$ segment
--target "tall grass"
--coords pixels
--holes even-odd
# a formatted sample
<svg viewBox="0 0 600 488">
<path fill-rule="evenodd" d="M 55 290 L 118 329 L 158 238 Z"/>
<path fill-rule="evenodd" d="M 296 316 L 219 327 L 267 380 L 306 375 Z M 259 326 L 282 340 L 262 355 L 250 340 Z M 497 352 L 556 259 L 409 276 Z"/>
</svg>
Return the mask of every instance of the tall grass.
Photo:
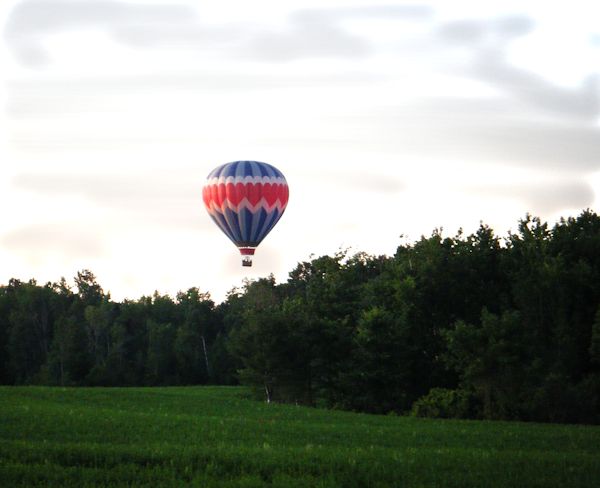
<svg viewBox="0 0 600 488">
<path fill-rule="evenodd" d="M 493 422 L 435 420 L 359 414 L 262 403 L 245 399 L 243 389 L 227 387 L 127 388 L 96 388 L 0 387 L 0 486 L 184 486 L 379 487 L 389 486 L 506 487 L 600 487 L 600 427 Z"/>
</svg>

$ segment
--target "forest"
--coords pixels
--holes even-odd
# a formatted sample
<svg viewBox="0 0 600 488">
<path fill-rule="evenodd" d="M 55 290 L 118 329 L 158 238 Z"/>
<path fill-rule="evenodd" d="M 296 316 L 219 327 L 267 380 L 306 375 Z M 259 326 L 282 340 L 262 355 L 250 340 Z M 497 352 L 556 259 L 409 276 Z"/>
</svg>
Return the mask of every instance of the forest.
<svg viewBox="0 0 600 488">
<path fill-rule="evenodd" d="M 392 257 L 342 251 L 298 263 L 285 282 L 277 283 L 273 276 L 245 282 L 218 304 L 197 287 L 180 292 L 174 297 L 158 294 L 120 302 L 112 300 L 89 269 L 78 272 L 71 287 L 65 279 L 46 284 L 12 279 L 0 288 L 0 384 L 82 386 L 248 385 L 259 399 L 362 412 L 448 418 L 499 419 L 567 423 L 600 423 L 600 217 L 590 209 L 551 225 L 529 215 L 517 223 L 517 230 L 502 238 L 483 223 L 474 234 L 446 237 L 440 228 L 412 243 L 400 244 Z"/>
</svg>

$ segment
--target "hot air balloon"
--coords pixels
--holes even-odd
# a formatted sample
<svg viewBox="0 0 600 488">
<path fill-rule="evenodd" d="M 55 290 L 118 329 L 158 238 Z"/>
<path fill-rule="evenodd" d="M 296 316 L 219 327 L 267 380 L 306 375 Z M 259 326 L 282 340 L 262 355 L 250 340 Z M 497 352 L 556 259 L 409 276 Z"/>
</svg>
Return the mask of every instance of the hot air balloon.
<svg viewBox="0 0 600 488">
<path fill-rule="evenodd" d="M 254 161 L 236 161 L 219 166 L 208 175 L 203 191 L 203 200 L 209 215 L 230 240 L 238 247 L 242 257 L 242 266 L 252 266 L 252 258 L 256 248 L 277 223 L 283 214 L 288 202 L 289 192 L 286 180 L 282 173 L 270 164 Z"/>
</svg>

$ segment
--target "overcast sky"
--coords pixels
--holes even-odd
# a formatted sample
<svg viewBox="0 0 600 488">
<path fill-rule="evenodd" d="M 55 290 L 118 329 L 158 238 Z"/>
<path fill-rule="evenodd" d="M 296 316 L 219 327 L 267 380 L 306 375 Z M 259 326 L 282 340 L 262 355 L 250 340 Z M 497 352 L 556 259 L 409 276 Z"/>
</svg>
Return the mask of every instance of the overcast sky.
<svg viewBox="0 0 600 488">
<path fill-rule="evenodd" d="M 472 233 L 483 220 L 504 237 L 528 211 L 551 222 L 600 204 L 600 3 L 591 0 L 566 2 L 504 1 L 375 2 L 359 1 L 232 1 L 6 0 L 0 3 L 2 38 L 0 57 L 0 284 L 13 277 L 44 282 L 72 276 L 83 268 L 91 269 L 114 299 L 133 298 L 156 291 L 172 294 L 195 285 L 219 301 L 245 277 L 276 276 L 281 282 L 299 261 L 343 248 L 390 256 L 401 242 L 412 242 L 439 226 L 450 236 L 460 228 Z M 251 269 L 241 267 L 238 251 L 211 221 L 202 204 L 201 189 L 208 172 L 220 164 L 241 159 L 270 162 L 284 172 L 290 186 L 290 205 L 278 225 L 260 246 Z"/>
</svg>

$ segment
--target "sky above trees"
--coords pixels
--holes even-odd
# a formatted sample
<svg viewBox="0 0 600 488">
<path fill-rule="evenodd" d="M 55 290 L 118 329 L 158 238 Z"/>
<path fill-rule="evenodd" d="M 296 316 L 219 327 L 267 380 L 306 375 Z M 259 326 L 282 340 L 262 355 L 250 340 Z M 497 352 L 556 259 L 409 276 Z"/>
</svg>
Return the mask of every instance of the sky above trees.
<svg viewBox="0 0 600 488">
<path fill-rule="evenodd" d="M 21 0 L 2 2 L 0 144 L 0 283 L 11 278 L 53 280 L 90 268 L 117 299 L 160 291 L 167 294 L 196 285 L 219 300 L 245 277 L 265 276 L 272 271 L 281 280 L 296 262 L 349 245 L 362 252 L 391 254 L 406 237 L 412 241 L 440 226 L 452 235 L 460 226 L 471 232 L 484 220 L 502 236 L 526 211 L 550 220 L 596 206 L 600 180 L 599 96 L 600 8 L 588 1 L 562 2 L 406 2 L 309 1 L 251 2 Z M 217 165 L 242 158 L 270 162 L 282 170 L 290 183 L 290 205 L 280 224 L 259 248 L 253 269 L 241 268 L 236 250 L 211 222 L 202 205 L 201 190 L 206 175 Z"/>
</svg>

